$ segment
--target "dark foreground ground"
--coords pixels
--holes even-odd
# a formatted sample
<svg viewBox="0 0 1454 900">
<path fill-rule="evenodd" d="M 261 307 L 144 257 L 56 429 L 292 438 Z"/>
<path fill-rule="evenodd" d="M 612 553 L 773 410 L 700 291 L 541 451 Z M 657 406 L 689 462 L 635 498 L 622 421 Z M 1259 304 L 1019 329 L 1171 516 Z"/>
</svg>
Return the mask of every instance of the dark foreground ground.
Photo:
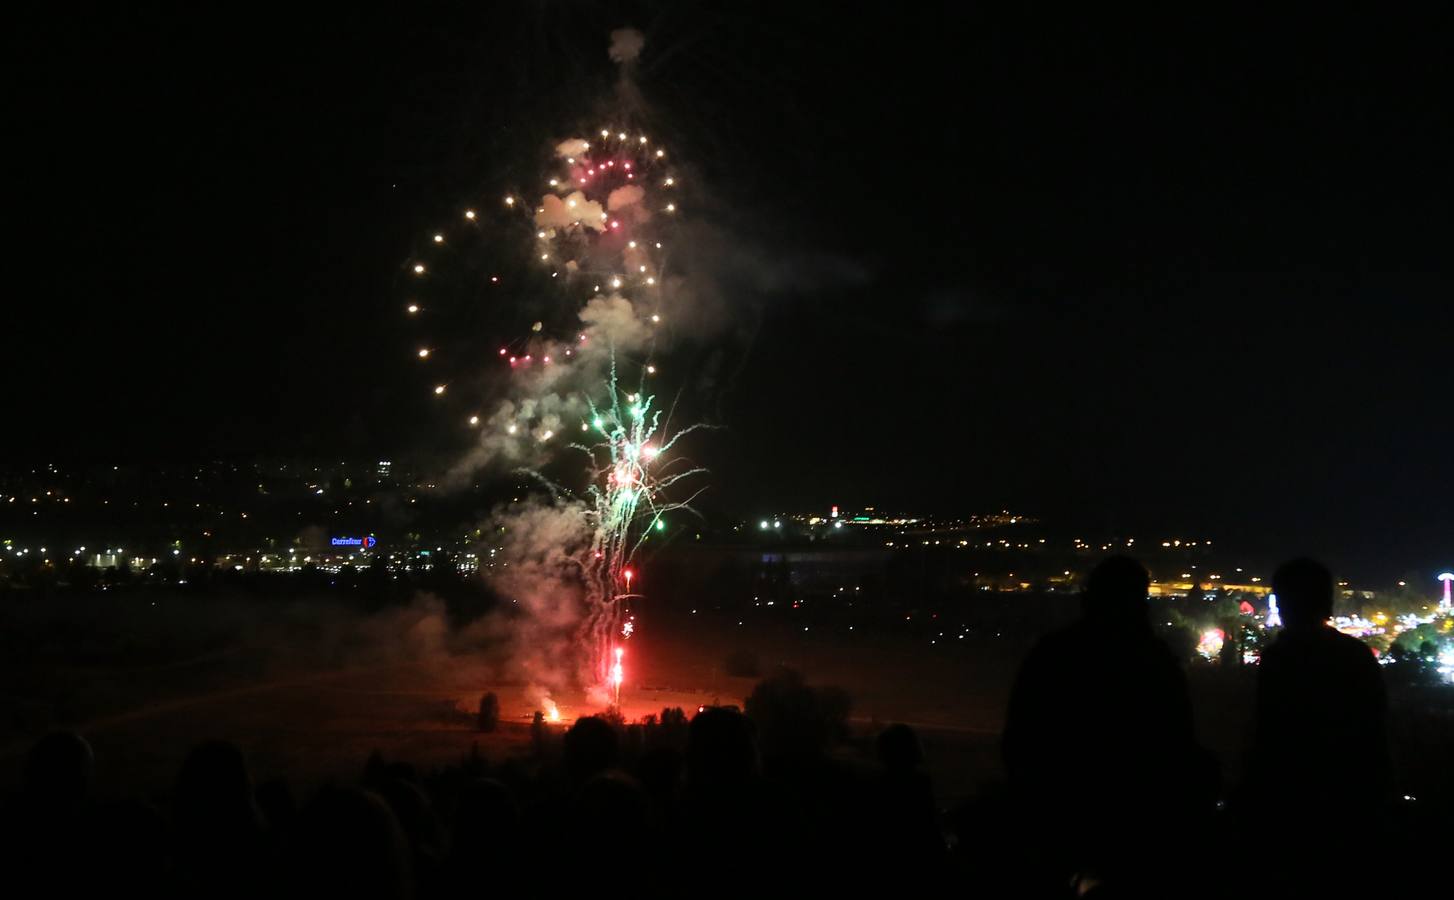
<svg viewBox="0 0 1454 900">
<path fill-rule="evenodd" d="M 835 889 L 891 876 L 907 891 L 936 882 L 959 884 L 969 895 L 1064 898 L 1094 886 L 1103 874 L 1075 869 L 1045 847 L 1045 819 L 1029 815 L 1005 789 L 998 743 L 1011 682 L 1038 629 L 1073 615 L 1073 598 L 1046 598 L 1007 617 L 1002 597 L 943 610 L 845 615 L 845 608 L 710 611 L 679 602 L 653 608 L 629 643 L 620 724 L 592 717 L 601 708 L 560 680 L 559 647 L 526 646 L 522 630 L 495 616 L 470 616 L 429 594 L 364 610 L 355 596 L 279 592 L 264 590 L 187 593 L 139 590 L 95 594 L 8 594 L 0 608 L 0 804 L 0 871 L 60 896 L 133 886 L 159 896 L 435 897 L 624 879 L 643 891 L 727 886 Z M 1239 797 L 1256 670 L 1199 666 L 1189 669 L 1199 737 L 1220 765 L 1225 803 L 1173 824 L 1119 819 L 1117 809 L 1077 810 L 1079 834 L 1122 840 L 1120 891 L 1086 896 L 1344 896 L 1387 883 L 1386 861 L 1435 841 L 1449 810 L 1454 717 L 1448 689 L 1392 686 L 1396 797 L 1379 819 L 1315 838 L 1317 853 L 1293 870 L 1283 844 Z M 84 734 L 96 761 L 90 789 L 76 792 L 74 740 L 35 741 L 56 729 Z M 500 698 L 499 727 L 481 732 L 475 713 L 486 690 Z M 893 722 L 909 723 L 923 749 L 922 767 L 902 742 Z M 1415 864 L 1398 883 L 1423 885 L 1436 870 Z M 532 725 L 534 713 L 553 704 L 561 721 Z M 1354 786 L 1366 773 L 1346 772 L 1339 777 Z"/>
<path fill-rule="evenodd" d="M 427 766 L 449 765 L 477 751 L 494 760 L 526 752 L 531 714 L 542 706 L 543 687 L 519 675 L 501 632 L 456 618 L 431 598 L 365 613 L 340 597 L 263 597 L 137 591 L 126 593 L 6 597 L 0 671 L 0 785 L 16 785 L 23 753 L 36 738 L 53 729 L 76 729 L 95 746 L 100 793 L 165 792 L 189 748 L 206 739 L 224 737 L 242 746 L 259 781 L 285 776 L 303 785 L 352 774 L 372 750 Z M 907 722 L 919 731 L 941 805 L 971 796 L 1002 779 L 997 742 L 1012 678 L 1037 629 L 1025 623 L 995 623 L 940 634 L 937 624 L 904 631 L 797 612 L 756 615 L 715 613 L 679 603 L 654 611 L 629 643 L 621 710 L 629 722 L 671 707 L 740 706 L 757 681 L 783 666 L 800 672 L 810 684 L 842 687 L 852 700 L 848 754 L 858 752 L 886 723 Z M 1450 797 L 1451 691 L 1394 687 L 1392 727 L 1401 794 Z M 1250 720 L 1254 669 L 1189 668 L 1201 740 L 1221 761 L 1225 781 L 1239 781 Z M 561 731 L 577 717 L 601 711 L 581 691 L 559 686 L 547 695 L 559 706 Z M 476 730 L 474 713 L 485 690 L 500 695 L 502 728 L 491 735 Z M 1061 620 L 1074 609 L 1068 599 L 1052 615 Z"/>
</svg>

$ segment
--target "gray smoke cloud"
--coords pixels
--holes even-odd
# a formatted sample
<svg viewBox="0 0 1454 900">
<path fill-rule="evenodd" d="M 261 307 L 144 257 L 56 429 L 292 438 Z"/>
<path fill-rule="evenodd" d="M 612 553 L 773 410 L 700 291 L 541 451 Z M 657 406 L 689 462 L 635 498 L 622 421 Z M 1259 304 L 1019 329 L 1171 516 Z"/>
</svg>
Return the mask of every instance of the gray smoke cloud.
<svg viewBox="0 0 1454 900">
<path fill-rule="evenodd" d="M 608 52 L 611 60 L 623 65 L 629 65 L 637 60 L 645 44 L 645 37 L 638 29 L 628 27 L 614 30 L 610 34 L 611 42 Z"/>
</svg>

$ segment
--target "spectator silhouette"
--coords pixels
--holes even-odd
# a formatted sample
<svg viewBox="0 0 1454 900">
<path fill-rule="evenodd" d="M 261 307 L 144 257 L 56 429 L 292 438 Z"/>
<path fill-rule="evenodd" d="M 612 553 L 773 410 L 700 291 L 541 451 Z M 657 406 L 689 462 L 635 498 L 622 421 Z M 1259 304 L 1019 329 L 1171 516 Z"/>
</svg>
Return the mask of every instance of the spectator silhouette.
<svg viewBox="0 0 1454 900">
<path fill-rule="evenodd" d="M 410 868 L 418 883 L 434 883 L 444 854 L 445 836 L 443 825 L 435 814 L 428 795 L 412 778 L 391 775 L 369 784 L 369 788 L 385 801 L 393 812 L 410 851 Z"/>
<path fill-rule="evenodd" d="M 647 834 L 648 806 L 645 794 L 633 779 L 619 771 L 608 771 L 591 778 L 576 791 L 565 811 L 564 832 L 564 849 L 568 857 L 594 880 L 597 873 L 609 870 L 634 856 L 642 846 L 657 846 L 658 842 Z"/>
<path fill-rule="evenodd" d="M 1377 835 L 1380 809 L 1388 788 L 1390 769 L 1386 728 L 1387 700 L 1380 670 L 1368 646 L 1327 626 L 1333 603 L 1333 579 L 1327 568 L 1312 559 L 1297 559 L 1280 566 L 1272 579 L 1285 627 L 1263 654 L 1259 663 L 1254 741 L 1249 776 L 1249 804 L 1256 808 L 1259 823 L 1267 823 L 1278 836 L 1279 850 L 1273 870 L 1307 885 L 1319 877 L 1307 864 L 1333 840 L 1357 836 L 1364 850 Z M 1347 888 L 1346 874 L 1339 870 L 1340 885 Z"/>
<path fill-rule="evenodd" d="M 288 892 L 299 898 L 338 897 L 402 900 L 413 895 L 408 843 L 388 803 L 369 791 L 350 788 L 323 788 L 302 811 L 288 857 Z"/>
<path fill-rule="evenodd" d="M 90 858 L 97 843 L 95 815 L 90 795 L 95 760 L 90 745 L 76 733 L 56 732 L 41 739 L 29 750 L 23 763 L 22 791 L 14 810 L 7 810 L 2 852 L 12 854 L 19 871 L 6 867 L 9 877 L 18 877 L 20 883 L 42 885 L 57 895 L 84 892 L 95 888 L 96 874 L 91 866 L 77 864 Z"/>
<path fill-rule="evenodd" d="M 271 849 L 267 844 L 263 818 L 254 801 L 250 776 L 241 750 L 226 741 L 209 741 L 194 748 L 185 761 L 179 774 L 173 806 L 173 821 L 176 832 L 178 878 L 184 890 L 214 896 L 251 896 L 270 873 Z"/>
<path fill-rule="evenodd" d="M 615 729 L 605 719 L 595 716 L 585 716 L 577 720 L 565 734 L 563 742 L 563 760 L 569 777 L 578 785 L 616 765 L 619 749 L 619 740 Z"/>
<path fill-rule="evenodd" d="M 440 871 L 439 885 L 432 895 L 444 897 L 460 897 L 479 893 L 481 885 L 496 885 L 499 893 L 506 894 L 521 882 L 519 810 L 512 794 L 500 781 L 490 778 L 475 778 L 461 785 L 452 817 L 451 844 Z"/>
<path fill-rule="evenodd" d="M 1172 863 L 1172 836 L 1184 839 L 1200 800 L 1211 803 L 1212 790 L 1206 758 L 1196 748 L 1187 684 L 1175 659 L 1151 630 L 1148 617 L 1149 574 L 1136 560 L 1119 555 L 1102 561 L 1090 574 L 1082 598 L 1082 619 L 1041 639 L 1025 660 L 1012 691 L 1001 748 L 1018 812 L 1056 876 L 1098 882 L 1132 894 L 1165 886 Z"/>
<path fill-rule="evenodd" d="M 797 831 L 782 805 L 775 801 L 761 775 L 761 763 L 753 723 L 738 710 L 716 707 L 702 711 L 690 722 L 686 761 L 686 779 L 682 800 L 682 833 L 679 837 L 692 852 L 708 847 L 714 856 L 736 860 L 735 866 L 715 868 L 719 887 L 749 885 L 759 874 L 776 873 L 787 858 L 786 850 Z"/>
<path fill-rule="evenodd" d="M 74 812 L 86 806 L 94 769 L 94 756 L 90 746 L 81 736 L 71 732 L 57 732 L 46 736 L 36 743 L 26 757 L 24 768 L 24 789 L 27 796 L 56 812 Z"/>
<path fill-rule="evenodd" d="M 936 872 L 944 857 L 944 843 L 937 824 L 937 813 L 931 780 L 923 770 L 924 754 L 917 735 L 909 725 L 897 724 L 890 726 L 879 735 L 876 744 L 877 757 L 882 769 L 876 782 L 870 827 L 874 840 L 869 852 L 884 870 L 897 872 L 900 876 Z"/>
</svg>

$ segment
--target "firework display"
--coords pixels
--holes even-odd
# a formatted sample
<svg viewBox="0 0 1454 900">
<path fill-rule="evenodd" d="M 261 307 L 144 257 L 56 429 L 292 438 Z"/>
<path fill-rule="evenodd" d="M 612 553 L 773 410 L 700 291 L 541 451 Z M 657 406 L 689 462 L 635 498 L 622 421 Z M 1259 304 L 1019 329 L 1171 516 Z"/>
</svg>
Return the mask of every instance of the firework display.
<svg viewBox="0 0 1454 900">
<path fill-rule="evenodd" d="M 554 144 L 552 163 L 535 192 L 502 195 L 492 215 L 481 205 L 463 209 L 454 227 L 477 239 L 487 229 L 489 243 L 521 249 L 531 263 L 516 294 L 500 273 L 475 273 L 475 283 L 489 286 L 493 304 L 519 302 L 541 313 L 529 328 L 480 353 L 478 341 L 460 346 L 458 334 L 423 334 L 411 353 L 432 371 L 474 367 L 484 358 L 493 358 L 493 376 L 437 380 L 430 388 L 438 401 L 462 404 L 461 425 L 476 432 L 467 465 L 473 469 L 504 466 L 537 478 L 560 510 L 578 517 L 589 540 L 569 549 L 585 604 L 580 645 L 586 657 L 582 670 L 598 696 L 617 706 L 624 677 L 624 642 L 636 632 L 632 563 L 647 538 L 669 532 L 668 513 L 686 507 L 692 498 L 679 496 L 679 483 L 704 471 L 673 452 L 679 439 L 697 427 L 671 428 L 671 408 L 658 403 L 653 387 L 661 373 L 657 358 L 665 343 L 663 301 L 672 286 L 665 235 L 678 213 L 677 184 L 666 151 L 638 132 L 602 127 L 591 139 L 571 138 Z M 447 278 L 431 295 L 431 280 L 463 242 L 446 230 L 434 232 L 426 245 L 439 253 L 440 262 L 425 253 L 409 264 L 418 285 L 403 311 L 412 324 L 429 323 L 431 308 L 450 303 Z M 585 457 L 579 482 L 544 470 L 572 453 Z"/>
</svg>

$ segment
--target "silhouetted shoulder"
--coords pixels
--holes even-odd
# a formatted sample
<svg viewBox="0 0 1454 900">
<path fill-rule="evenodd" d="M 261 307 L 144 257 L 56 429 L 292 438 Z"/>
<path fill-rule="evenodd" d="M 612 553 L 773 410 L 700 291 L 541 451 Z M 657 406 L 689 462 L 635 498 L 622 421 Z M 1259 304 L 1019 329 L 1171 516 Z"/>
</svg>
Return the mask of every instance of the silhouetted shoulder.
<svg viewBox="0 0 1454 900">
<path fill-rule="evenodd" d="M 1378 664 L 1372 650 L 1363 642 L 1330 628 L 1318 628 L 1301 633 L 1289 631 L 1282 634 L 1265 649 L 1260 665 L 1263 671 L 1274 670 L 1284 665 L 1300 665 L 1308 661 L 1315 661 L 1322 665 L 1337 667 L 1344 671 L 1361 671 L 1378 675 Z"/>
</svg>

